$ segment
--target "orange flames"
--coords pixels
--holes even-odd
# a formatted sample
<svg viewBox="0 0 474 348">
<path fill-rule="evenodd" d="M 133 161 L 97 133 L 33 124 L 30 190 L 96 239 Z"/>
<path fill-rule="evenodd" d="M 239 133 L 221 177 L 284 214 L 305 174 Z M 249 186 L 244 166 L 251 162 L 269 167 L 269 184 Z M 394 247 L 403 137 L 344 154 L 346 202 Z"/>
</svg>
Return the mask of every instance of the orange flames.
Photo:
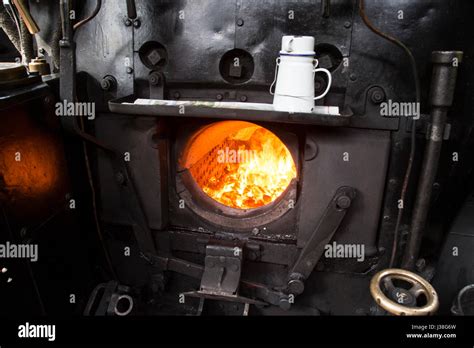
<svg viewBox="0 0 474 348">
<path fill-rule="evenodd" d="M 290 152 L 280 139 L 271 132 L 257 125 L 250 127 L 243 128 L 233 135 L 226 139 L 224 143 L 230 145 L 219 149 L 217 153 L 217 163 L 222 166 L 219 175 L 211 176 L 206 184 L 202 185 L 203 191 L 213 199 L 227 206 L 240 209 L 246 209 L 255 208 L 269 204 L 279 197 L 289 185 L 292 179 L 296 178 L 296 167 Z"/>
</svg>

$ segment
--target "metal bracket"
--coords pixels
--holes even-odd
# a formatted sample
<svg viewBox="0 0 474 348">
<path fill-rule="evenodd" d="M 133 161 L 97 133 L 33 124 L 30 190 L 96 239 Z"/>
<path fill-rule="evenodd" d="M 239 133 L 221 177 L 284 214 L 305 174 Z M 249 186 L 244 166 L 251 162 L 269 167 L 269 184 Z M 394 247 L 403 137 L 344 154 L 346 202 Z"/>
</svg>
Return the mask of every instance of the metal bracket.
<svg viewBox="0 0 474 348">
<path fill-rule="evenodd" d="M 291 306 L 291 296 L 280 291 L 268 288 L 266 285 L 241 279 L 241 272 L 243 256 L 242 253 L 243 248 L 239 246 L 226 247 L 213 245 L 207 245 L 206 250 L 205 267 L 183 260 L 175 258 L 167 258 L 160 256 L 154 256 L 152 259 L 153 263 L 162 270 L 171 271 L 187 275 L 194 278 L 201 279 L 201 286 L 199 291 L 195 291 L 183 293 L 183 295 L 203 299 L 208 299 L 246 303 L 264 306 L 270 304 L 278 306 L 287 311 Z M 247 295 L 257 298 L 256 299 L 240 296 L 238 293 L 239 288 L 244 289 Z"/>
<path fill-rule="evenodd" d="M 311 237 L 302 250 L 297 260 L 289 273 L 286 292 L 291 294 L 298 295 L 304 292 L 304 282 L 310 275 L 324 251 L 324 246 L 331 240 L 344 218 L 353 200 L 356 196 L 356 189 L 349 187 L 340 187 L 336 192 L 326 209 Z"/>
<path fill-rule="evenodd" d="M 239 302 L 249 304 L 257 304 L 264 305 L 265 303 L 238 295 L 243 257 L 242 253 L 243 247 L 234 245 L 210 244 L 206 246 L 205 266 L 202 275 L 200 289 L 199 291 L 185 293 L 184 296 L 196 297 L 200 298 L 201 302 L 205 299 L 209 299 Z"/>
<path fill-rule="evenodd" d="M 207 245 L 206 249 L 205 266 L 203 275 L 201 281 L 200 291 L 208 294 L 228 296 L 236 296 L 238 291 L 239 283 L 241 275 L 242 261 L 242 248 L 237 246 L 233 247 L 229 246 L 213 245 Z"/>
</svg>

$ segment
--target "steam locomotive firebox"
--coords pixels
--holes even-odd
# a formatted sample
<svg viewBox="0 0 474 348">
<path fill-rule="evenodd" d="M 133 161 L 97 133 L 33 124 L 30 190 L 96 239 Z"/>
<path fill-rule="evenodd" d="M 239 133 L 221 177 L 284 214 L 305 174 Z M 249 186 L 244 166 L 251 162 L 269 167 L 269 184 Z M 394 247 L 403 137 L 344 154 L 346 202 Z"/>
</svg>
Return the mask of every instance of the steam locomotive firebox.
<svg viewBox="0 0 474 348">
<path fill-rule="evenodd" d="M 82 312 L 87 315 L 224 314 L 264 315 L 287 314 L 378 314 L 415 315 L 436 313 L 441 302 L 443 314 L 449 311 L 456 292 L 458 312 L 473 281 L 463 277 L 472 267 L 472 235 L 463 216 L 472 216 L 472 203 L 459 210 L 474 181 L 472 98 L 472 32 L 468 15 L 474 8 L 473 1 L 425 1 L 303 0 L 261 1 L 239 0 L 111 0 L 59 1 L 5 0 L 0 7 L 0 55 L 5 63 L 0 63 L 0 174 L 0 227 L 5 227 L 5 242 L 21 241 L 41 248 L 40 264 L 28 265 L 23 282 L 10 264 L 0 265 L 9 293 L 1 304 L 8 315 L 18 313 L 17 303 L 34 308 L 26 299 L 38 297 L 38 307 L 43 313 Z M 63 305 L 72 293 L 78 301 Z M 33 140 L 29 124 L 36 126 Z M 460 248 L 455 258 L 451 248 Z"/>
<path fill-rule="evenodd" d="M 214 224 L 238 230 L 253 228 L 277 219 L 295 206 L 296 201 L 298 150 L 298 140 L 295 134 L 279 131 L 281 138 L 267 128 L 246 121 L 219 121 L 202 127 L 189 136 L 182 147 L 178 150 L 179 156 L 176 162 L 179 175 L 177 184 L 183 204 L 187 205 L 198 215 Z"/>
</svg>

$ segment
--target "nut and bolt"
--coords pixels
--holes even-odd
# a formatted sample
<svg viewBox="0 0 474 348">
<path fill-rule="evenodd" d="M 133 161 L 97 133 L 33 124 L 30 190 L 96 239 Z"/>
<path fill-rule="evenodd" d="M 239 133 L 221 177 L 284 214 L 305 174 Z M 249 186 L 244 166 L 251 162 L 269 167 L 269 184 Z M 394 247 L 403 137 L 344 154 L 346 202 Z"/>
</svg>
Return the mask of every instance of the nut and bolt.
<svg viewBox="0 0 474 348">
<path fill-rule="evenodd" d="M 343 195 L 343 196 L 338 197 L 336 203 L 337 207 L 341 209 L 347 209 L 350 207 L 351 203 L 351 199 L 347 196 Z"/>
<path fill-rule="evenodd" d="M 127 67 L 126 70 L 127 75 L 128 74 L 132 74 L 134 70 L 133 69 L 132 67 Z"/>
<path fill-rule="evenodd" d="M 131 19 L 127 18 L 124 20 L 124 23 L 127 27 L 132 25 L 133 23 Z"/>
<path fill-rule="evenodd" d="M 298 295 L 303 293 L 304 291 L 304 284 L 302 280 L 298 279 L 293 279 L 288 282 L 288 291 L 294 294 Z"/>
<path fill-rule="evenodd" d="M 237 22 L 237 26 L 241 27 L 242 26 L 244 25 L 244 20 L 242 19 L 238 19 Z"/>
<path fill-rule="evenodd" d="M 351 22 L 347 21 L 344 23 L 344 27 L 346 28 L 350 28 L 352 26 Z"/>
<path fill-rule="evenodd" d="M 349 75 L 351 81 L 356 81 L 357 79 L 357 75 L 353 73 L 351 75 L 350 73 L 350 77 Z"/>
<path fill-rule="evenodd" d="M 152 72 L 149 76 L 148 78 L 151 85 L 155 86 L 160 84 L 161 80 L 161 75 L 157 72 Z"/>
<path fill-rule="evenodd" d="M 385 94 L 383 90 L 379 88 L 376 88 L 372 91 L 371 96 L 371 101 L 376 104 L 380 104 L 385 98 Z"/>
<path fill-rule="evenodd" d="M 223 95 L 221 94 L 217 94 L 216 97 L 217 100 L 219 101 L 223 100 Z"/>
<path fill-rule="evenodd" d="M 248 99 L 246 95 L 242 95 L 240 98 L 241 103 L 242 102 L 246 102 Z"/>
<path fill-rule="evenodd" d="M 133 26 L 136 28 L 139 28 L 141 25 L 141 21 L 139 19 L 135 19 L 133 22 Z"/>
<path fill-rule="evenodd" d="M 175 92 L 173 95 L 175 99 L 179 99 L 181 95 L 180 94 L 179 92 Z"/>
<path fill-rule="evenodd" d="M 116 79 L 112 76 L 108 75 L 104 77 L 101 82 L 101 86 L 102 90 L 107 91 L 111 90 L 115 88 L 117 84 Z"/>
</svg>

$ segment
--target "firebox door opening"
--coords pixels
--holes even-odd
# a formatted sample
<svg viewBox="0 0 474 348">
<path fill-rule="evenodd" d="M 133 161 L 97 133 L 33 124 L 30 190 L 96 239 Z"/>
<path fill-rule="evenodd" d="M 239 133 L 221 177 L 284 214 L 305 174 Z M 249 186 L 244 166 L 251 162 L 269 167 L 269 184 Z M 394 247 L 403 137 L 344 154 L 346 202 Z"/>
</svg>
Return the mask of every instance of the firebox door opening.
<svg viewBox="0 0 474 348">
<path fill-rule="evenodd" d="M 268 215 L 264 222 L 269 222 L 268 217 L 275 214 L 274 218 L 282 215 L 294 203 L 296 194 L 297 166 L 291 152 L 282 140 L 271 131 L 259 125 L 243 121 L 221 121 L 209 125 L 199 130 L 190 137 L 185 146 L 179 161 L 182 172 L 183 183 L 189 193 L 194 204 L 199 210 L 206 209 L 222 215 L 233 217 L 255 217 L 261 215 Z"/>
</svg>

